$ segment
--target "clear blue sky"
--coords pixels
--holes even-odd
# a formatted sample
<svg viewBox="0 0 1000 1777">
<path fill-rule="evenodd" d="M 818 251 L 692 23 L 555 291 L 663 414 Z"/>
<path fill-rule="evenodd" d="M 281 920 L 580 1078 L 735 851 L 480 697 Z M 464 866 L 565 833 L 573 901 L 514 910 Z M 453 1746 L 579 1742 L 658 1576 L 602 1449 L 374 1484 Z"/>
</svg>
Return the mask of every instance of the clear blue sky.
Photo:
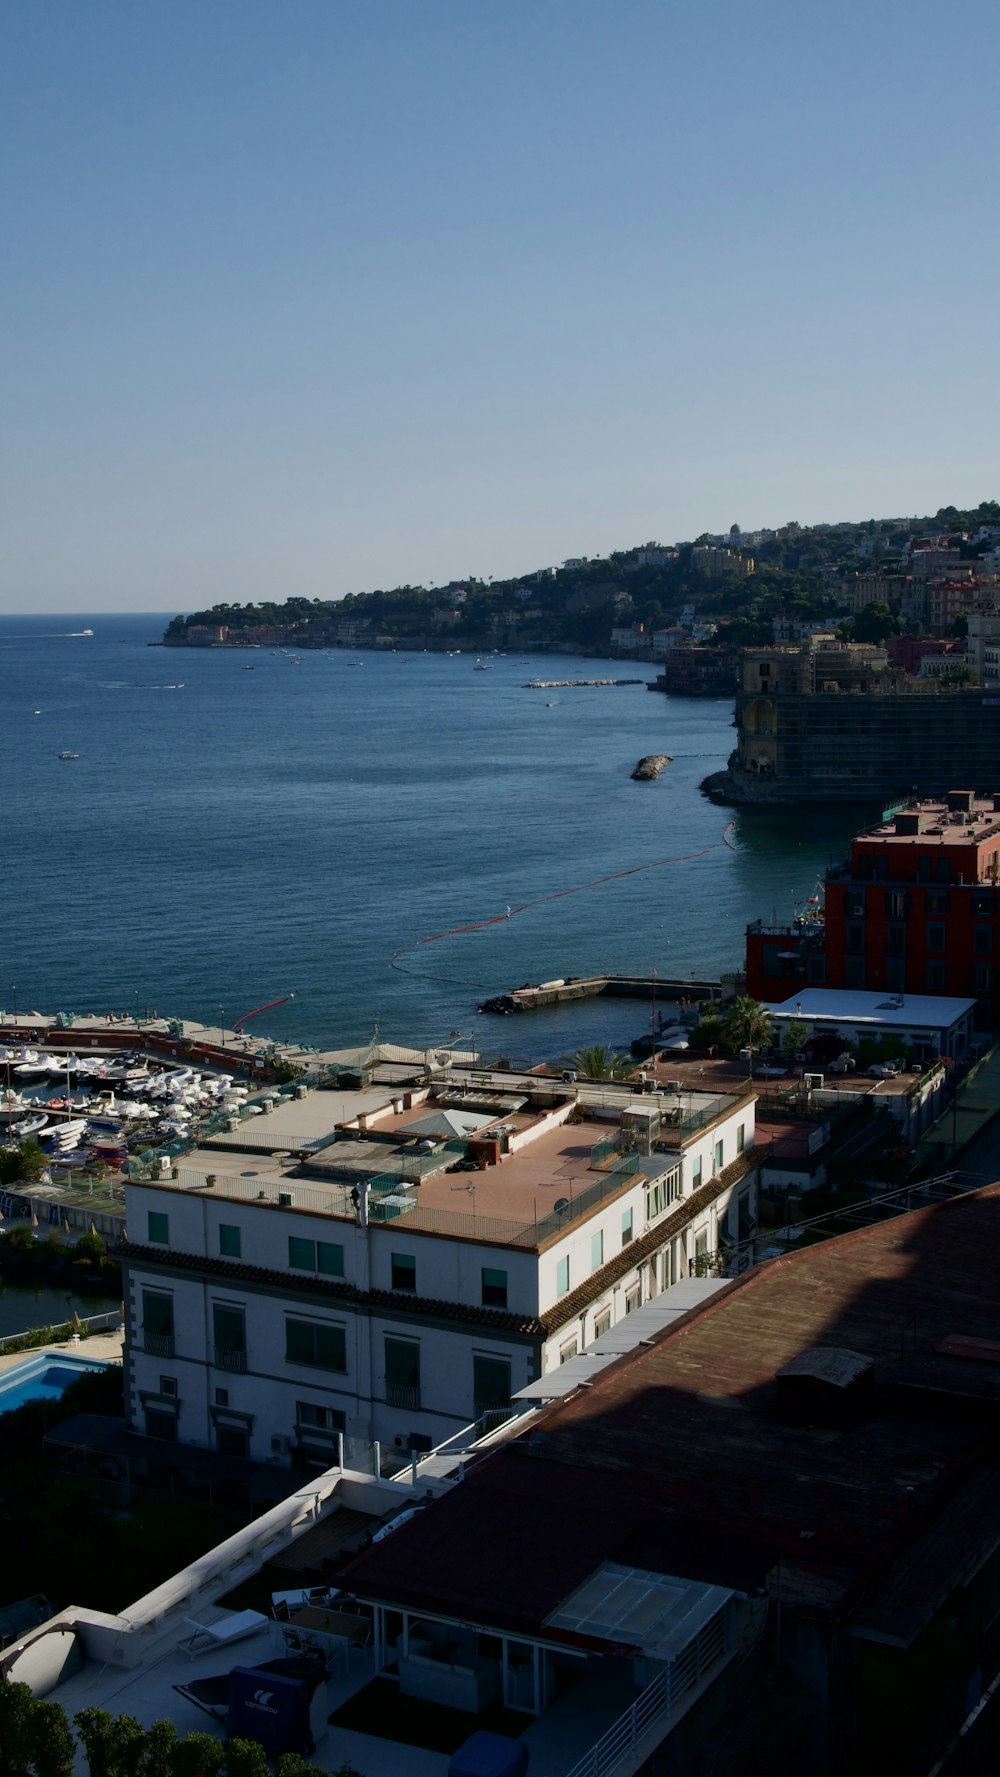
<svg viewBox="0 0 1000 1777">
<path fill-rule="evenodd" d="M 91 0 L 10 0 L 0 15 L 2 610 L 190 609 L 217 599 L 333 595 L 403 582 L 528 571 L 566 557 L 721 528 L 926 511 L 998 496 L 998 66 L 1000 11 L 994 0 L 837 0 L 615 0 Z"/>
</svg>

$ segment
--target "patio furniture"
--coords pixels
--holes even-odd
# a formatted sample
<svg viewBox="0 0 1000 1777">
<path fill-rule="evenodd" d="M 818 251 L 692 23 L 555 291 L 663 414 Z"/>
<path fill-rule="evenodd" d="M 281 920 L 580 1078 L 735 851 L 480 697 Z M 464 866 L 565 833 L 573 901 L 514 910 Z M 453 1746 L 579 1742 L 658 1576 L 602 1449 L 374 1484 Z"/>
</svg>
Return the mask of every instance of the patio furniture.
<svg viewBox="0 0 1000 1777">
<path fill-rule="evenodd" d="M 177 1648 L 192 1658 L 201 1653 L 224 1647 L 252 1635 L 269 1623 L 269 1618 L 255 1610 L 246 1610 L 230 1614 L 211 1624 L 203 1624 L 192 1618 L 186 1618 L 185 1622 L 192 1632 L 178 1642 Z"/>
</svg>

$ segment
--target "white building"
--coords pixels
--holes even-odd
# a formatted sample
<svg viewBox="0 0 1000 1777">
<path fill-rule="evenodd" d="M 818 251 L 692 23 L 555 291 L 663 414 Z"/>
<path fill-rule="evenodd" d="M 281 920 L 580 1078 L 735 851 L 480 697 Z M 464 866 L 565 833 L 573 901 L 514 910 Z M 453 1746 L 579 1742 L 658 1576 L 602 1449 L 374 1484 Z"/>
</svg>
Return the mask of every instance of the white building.
<svg viewBox="0 0 1000 1777">
<path fill-rule="evenodd" d="M 766 1007 L 779 1042 L 786 1026 L 795 1022 L 808 1026 L 810 1038 L 836 1034 L 855 1044 L 866 1038 L 896 1037 L 902 1046 L 912 1047 L 921 1058 L 943 1055 L 957 1061 L 966 1056 L 972 1036 L 975 1001 L 935 995 L 893 994 L 839 989 L 811 988 L 803 990 L 799 997 Z"/>
<path fill-rule="evenodd" d="M 495 1074 L 342 1095 L 315 1091 L 185 1157 L 169 1176 L 135 1180 L 127 1186 L 128 1243 L 119 1249 L 125 1270 L 127 1402 L 131 1427 L 151 1435 L 253 1459 L 327 1465 L 343 1434 L 351 1454 L 375 1441 L 400 1453 L 432 1447 L 473 1420 L 503 1416 L 516 1393 L 675 1282 L 731 1261 L 757 1217 L 753 1096 L 675 1091 L 637 1097 L 627 1089 Z M 448 1171 L 468 1151 L 479 1170 Z"/>
</svg>

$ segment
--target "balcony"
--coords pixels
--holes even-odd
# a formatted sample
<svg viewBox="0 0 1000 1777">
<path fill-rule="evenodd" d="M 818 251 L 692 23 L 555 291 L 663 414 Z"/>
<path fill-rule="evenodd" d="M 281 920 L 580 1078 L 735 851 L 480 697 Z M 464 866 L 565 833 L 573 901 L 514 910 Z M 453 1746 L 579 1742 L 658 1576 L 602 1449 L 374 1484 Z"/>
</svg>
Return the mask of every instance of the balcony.
<svg viewBox="0 0 1000 1777">
<path fill-rule="evenodd" d="M 163 1359 L 172 1359 L 175 1355 L 175 1337 L 173 1332 L 165 1333 L 158 1333 L 143 1330 L 142 1347 L 144 1354 Z"/>
<path fill-rule="evenodd" d="M 247 1373 L 247 1354 L 245 1348 L 229 1347 L 215 1344 L 215 1368 L 231 1373 Z"/>
<path fill-rule="evenodd" d="M 413 1411 L 419 1410 L 421 1403 L 419 1383 L 386 1382 L 385 1393 L 387 1406 Z"/>
</svg>

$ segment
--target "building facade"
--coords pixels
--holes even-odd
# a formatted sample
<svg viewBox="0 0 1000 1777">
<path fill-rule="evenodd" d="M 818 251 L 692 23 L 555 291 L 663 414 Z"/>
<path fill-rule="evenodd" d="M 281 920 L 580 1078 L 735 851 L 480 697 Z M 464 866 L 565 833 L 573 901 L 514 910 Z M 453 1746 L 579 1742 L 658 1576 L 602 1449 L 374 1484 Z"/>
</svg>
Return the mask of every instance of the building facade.
<svg viewBox="0 0 1000 1777">
<path fill-rule="evenodd" d="M 473 1142 L 405 1149 L 412 1174 L 365 1170 L 366 1143 L 376 1166 L 385 1164 L 386 1146 L 377 1111 L 340 1128 L 344 1141 L 322 1154 L 256 1173 L 251 1154 L 190 1155 L 170 1176 L 128 1184 L 128 1241 L 119 1249 L 126 1275 L 126 1371 L 129 1424 L 150 1435 L 256 1459 L 327 1465 L 344 1437 L 350 1454 L 377 1442 L 398 1453 L 430 1448 L 476 1420 L 505 1414 L 515 1393 L 675 1282 L 727 1261 L 748 1240 L 757 1216 L 753 1095 L 657 1094 L 633 1100 L 626 1091 L 613 1108 L 580 1103 L 572 1093 L 554 1104 L 523 1107 L 493 1133 L 483 1117 Z M 457 1152 L 477 1153 L 480 1170 L 454 1173 Z M 255 1145 L 267 1118 L 254 1122 Z M 426 1114 L 430 1099 L 408 1108 Z"/>
</svg>

